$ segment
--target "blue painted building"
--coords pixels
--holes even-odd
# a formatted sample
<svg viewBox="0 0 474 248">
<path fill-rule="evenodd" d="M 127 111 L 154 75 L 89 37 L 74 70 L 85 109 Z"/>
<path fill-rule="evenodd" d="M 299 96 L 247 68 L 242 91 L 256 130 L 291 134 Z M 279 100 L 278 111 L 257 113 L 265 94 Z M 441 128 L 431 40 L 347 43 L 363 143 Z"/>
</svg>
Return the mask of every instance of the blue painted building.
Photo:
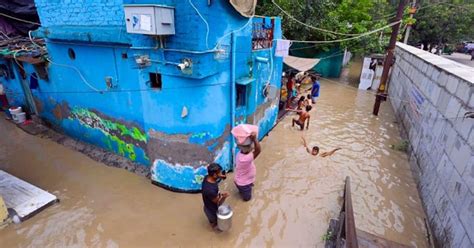
<svg viewBox="0 0 474 248">
<path fill-rule="evenodd" d="M 215 161 L 232 171 L 234 146 L 230 131 L 237 123 L 250 123 L 260 126 L 260 140 L 276 124 L 277 115 L 282 59 L 274 56 L 275 40 L 281 38 L 281 24 L 279 18 L 247 18 L 240 15 L 228 1 L 182 0 L 105 0 L 35 0 L 42 27 L 33 32 L 33 36 L 45 38 L 48 55 L 45 59 L 47 77 L 40 77 L 37 64 L 23 63 L 25 75 L 19 75 L 19 66 L 10 59 L 0 60 L 0 64 L 12 68 L 16 77 L 1 77 L 11 104 L 26 106 L 55 128 L 75 138 L 109 150 L 149 167 L 152 181 L 168 188 L 181 191 L 199 191 L 208 163 Z M 175 35 L 159 36 L 127 33 L 124 4 L 164 5 L 174 10 Z M 39 78 L 39 88 L 31 89 L 27 86 L 32 78 Z"/>
</svg>

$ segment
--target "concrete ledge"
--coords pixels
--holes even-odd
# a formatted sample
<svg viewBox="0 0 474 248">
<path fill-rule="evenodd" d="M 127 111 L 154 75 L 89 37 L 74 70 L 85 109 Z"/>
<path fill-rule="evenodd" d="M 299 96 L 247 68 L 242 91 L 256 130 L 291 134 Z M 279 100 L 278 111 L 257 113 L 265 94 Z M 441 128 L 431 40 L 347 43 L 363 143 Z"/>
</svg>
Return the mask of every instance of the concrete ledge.
<svg viewBox="0 0 474 248">
<path fill-rule="evenodd" d="M 474 68 L 459 63 L 448 59 L 417 48 L 412 46 L 410 46 L 400 42 L 397 42 L 397 47 L 406 51 L 420 59 L 432 65 L 437 68 L 449 73 L 464 80 L 474 84 Z"/>
</svg>

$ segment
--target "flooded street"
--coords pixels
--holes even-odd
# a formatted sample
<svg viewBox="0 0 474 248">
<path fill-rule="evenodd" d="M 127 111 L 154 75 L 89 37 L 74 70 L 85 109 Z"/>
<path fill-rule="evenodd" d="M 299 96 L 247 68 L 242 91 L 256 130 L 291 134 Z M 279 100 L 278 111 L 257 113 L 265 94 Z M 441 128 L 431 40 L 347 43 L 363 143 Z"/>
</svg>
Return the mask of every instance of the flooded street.
<svg viewBox="0 0 474 248">
<path fill-rule="evenodd" d="M 230 232 L 217 234 L 210 230 L 202 209 L 201 195 L 172 193 L 151 184 L 149 180 L 121 169 L 104 166 L 77 152 L 68 149 L 52 141 L 28 135 L 1 117 L 0 121 L 0 168 L 18 177 L 55 194 L 61 201 L 18 226 L 12 225 L 0 231 L 1 247 L 210 247 L 323 247 L 322 237 L 325 233 L 330 219 L 338 216 L 345 176 L 351 176 L 356 227 L 397 242 L 415 247 L 426 247 L 424 216 L 417 190 L 409 168 L 406 154 L 390 149 L 389 145 L 400 143 L 399 131 L 389 103 L 383 103 L 379 117 L 372 116 L 373 95 L 323 79 L 320 98 L 311 114 L 310 130 L 302 132 L 291 127 L 291 115 L 280 122 L 262 143 L 263 152 L 257 160 L 257 180 L 253 199 L 249 202 L 242 202 L 239 198 L 231 177 L 221 184 L 221 188 L 231 191 L 231 197 L 228 201 L 234 210 L 233 226 Z M 331 158 L 313 157 L 308 155 L 300 142 L 303 134 L 311 145 L 318 145 L 322 151 L 342 147 Z"/>
</svg>

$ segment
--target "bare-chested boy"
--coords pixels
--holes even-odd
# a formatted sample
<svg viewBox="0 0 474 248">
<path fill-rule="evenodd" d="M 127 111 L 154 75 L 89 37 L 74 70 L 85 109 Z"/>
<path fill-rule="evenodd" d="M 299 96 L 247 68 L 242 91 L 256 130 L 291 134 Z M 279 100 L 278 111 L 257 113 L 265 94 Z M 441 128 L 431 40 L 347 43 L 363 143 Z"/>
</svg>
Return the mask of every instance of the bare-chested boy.
<svg viewBox="0 0 474 248">
<path fill-rule="evenodd" d="M 309 128 L 310 116 L 309 112 L 311 111 L 312 107 L 311 105 L 306 105 L 308 106 L 305 106 L 304 110 L 300 110 L 286 109 L 289 111 L 296 112 L 299 116 L 299 118 L 297 119 L 293 119 L 292 122 L 292 126 L 296 125 L 294 124 L 296 123 L 299 127 L 300 125 L 301 130 L 304 130 L 305 122 L 307 121 L 306 129 L 308 129 Z"/>
<path fill-rule="evenodd" d="M 318 146 L 313 146 L 312 149 L 309 149 L 308 145 L 307 147 L 307 143 L 304 137 L 301 137 L 303 142 L 304 147 L 305 147 L 307 152 L 312 155 L 315 156 L 317 156 L 319 154 L 319 150 L 320 150 Z M 336 151 L 341 149 L 342 148 L 337 148 L 327 152 L 323 152 L 319 155 L 322 157 L 325 157 L 333 155 Z"/>
</svg>

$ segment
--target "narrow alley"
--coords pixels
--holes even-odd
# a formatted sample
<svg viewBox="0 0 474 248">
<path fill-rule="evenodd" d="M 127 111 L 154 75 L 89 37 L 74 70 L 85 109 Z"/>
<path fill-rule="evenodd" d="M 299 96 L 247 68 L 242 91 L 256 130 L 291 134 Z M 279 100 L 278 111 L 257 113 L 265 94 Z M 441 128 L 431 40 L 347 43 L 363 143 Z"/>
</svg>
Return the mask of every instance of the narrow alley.
<svg viewBox="0 0 474 248">
<path fill-rule="evenodd" d="M 373 95 L 339 83 L 323 80 L 320 99 L 311 113 L 311 123 L 308 131 L 300 131 L 291 127 L 291 115 L 280 122 L 262 143 L 263 151 L 257 162 L 257 178 L 254 199 L 246 204 L 240 200 L 230 177 L 220 187 L 231 192 L 230 204 L 234 210 L 233 226 L 230 232 L 217 234 L 210 230 L 202 210 L 202 203 L 200 194 L 177 194 L 152 185 L 149 180 L 121 169 L 104 166 L 77 152 L 68 149 L 52 141 L 27 134 L 0 117 L 0 168 L 16 176 L 53 193 L 60 199 L 60 203 L 53 205 L 20 225 L 11 225 L 0 232 L 3 247 L 120 247 L 165 247 L 201 247 L 205 246 L 224 247 L 323 247 L 322 237 L 326 231 L 330 218 L 337 218 L 345 176 L 351 176 L 356 224 L 358 228 L 396 242 L 416 247 L 427 247 L 424 215 L 414 180 L 405 153 L 391 149 L 390 145 L 401 143 L 399 130 L 389 103 L 383 103 L 379 117 L 370 115 L 374 99 Z M 338 147 L 343 148 L 329 158 L 313 157 L 307 154 L 300 141 L 303 134 L 311 145 L 317 145 L 324 151 Z"/>
</svg>

